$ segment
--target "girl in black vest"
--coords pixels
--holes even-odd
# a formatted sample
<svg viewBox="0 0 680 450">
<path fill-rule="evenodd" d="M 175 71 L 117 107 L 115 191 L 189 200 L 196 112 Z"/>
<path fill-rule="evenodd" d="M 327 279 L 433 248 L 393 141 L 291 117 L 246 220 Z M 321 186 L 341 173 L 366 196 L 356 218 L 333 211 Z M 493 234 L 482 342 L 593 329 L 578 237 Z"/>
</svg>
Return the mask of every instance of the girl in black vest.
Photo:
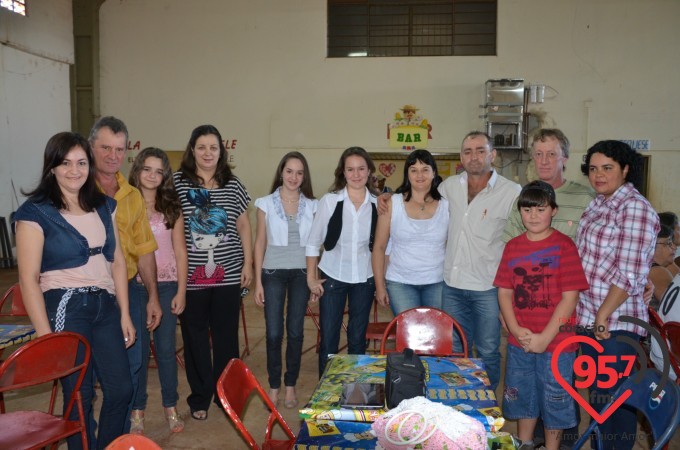
<svg viewBox="0 0 680 450">
<path fill-rule="evenodd" d="M 321 337 L 319 353 L 319 375 L 323 373 L 328 355 L 338 352 L 341 326 L 346 303 L 348 307 L 347 341 L 349 354 L 364 354 L 366 347 L 365 335 L 375 288 L 371 264 L 371 249 L 377 216 L 376 209 L 376 192 L 371 180 L 375 167 L 368 153 L 361 147 L 350 147 L 343 152 L 335 172 L 335 180 L 328 194 L 320 199 L 306 248 L 307 264 L 307 282 L 312 295 L 320 299 L 320 319 Z M 325 250 L 319 263 L 319 249 L 322 243 Z"/>
</svg>

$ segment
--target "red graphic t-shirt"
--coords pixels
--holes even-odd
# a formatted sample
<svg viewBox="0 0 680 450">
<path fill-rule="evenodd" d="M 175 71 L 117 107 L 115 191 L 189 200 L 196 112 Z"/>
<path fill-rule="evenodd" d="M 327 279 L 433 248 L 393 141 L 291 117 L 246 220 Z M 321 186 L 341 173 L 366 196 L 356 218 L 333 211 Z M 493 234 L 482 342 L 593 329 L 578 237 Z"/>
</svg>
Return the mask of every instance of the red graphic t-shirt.
<svg viewBox="0 0 680 450">
<path fill-rule="evenodd" d="M 562 292 L 588 290 L 588 285 L 575 244 L 570 238 L 555 229 L 551 235 L 540 241 L 530 241 L 525 233 L 509 241 L 506 246 L 493 284 L 500 288 L 512 289 L 514 293 L 513 300 L 513 310 L 519 325 L 537 333 L 542 332 L 552 316 L 557 305 L 562 299 Z M 552 352 L 561 341 L 575 334 L 572 330 L 558 333 L 545 351 Z M 562 322 L 570 328 L 575 324 L 575 311 L 570 318 L 564 318 Z M 508 343 L 520 347 L 514 336 L 508 335 Z M 566 348 L 565 351 L 575 351 L 578 345 L 574 344 Z"/>
</svg>

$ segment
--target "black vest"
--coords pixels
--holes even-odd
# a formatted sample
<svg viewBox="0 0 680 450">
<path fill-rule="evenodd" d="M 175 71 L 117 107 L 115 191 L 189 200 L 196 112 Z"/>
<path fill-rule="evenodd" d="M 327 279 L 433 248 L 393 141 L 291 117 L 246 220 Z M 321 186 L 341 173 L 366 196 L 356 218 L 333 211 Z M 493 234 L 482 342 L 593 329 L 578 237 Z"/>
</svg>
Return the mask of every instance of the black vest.
<svg viewBox="0 0 680 450">
<path fill-rule="evenodd" d="M 327 233 L 323 245 L 326 251 L 332 250 L 336 245 L 342 230 L 342 212 L 344 203 L 344 199 L 336 203 L 336 207 L 329 221 L 327 228 Z M 371 220 L 369 242 L 369 249 L 372 253 L 377 221 L 377 210 L 375 204 L 371 202 L 372 213 Z"/>
</svg>

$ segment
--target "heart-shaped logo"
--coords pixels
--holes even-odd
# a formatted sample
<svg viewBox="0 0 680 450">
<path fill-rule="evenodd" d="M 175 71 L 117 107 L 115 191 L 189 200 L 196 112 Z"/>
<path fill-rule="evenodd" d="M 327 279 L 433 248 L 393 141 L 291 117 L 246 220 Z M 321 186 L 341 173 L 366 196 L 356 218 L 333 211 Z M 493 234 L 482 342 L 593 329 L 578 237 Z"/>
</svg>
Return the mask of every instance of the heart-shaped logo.
<svg viewBox="0 0 680 450">
<path fill-rule="evenodd" d="M 385 178 L 388 178 L 395 172 L 396 168 L 396 164 L 394 163 L 380 163 L 379 166 L 379 171 L 383 174 Z"/>
<path fill-rule="evenodd" d="M 551 361 L 551 369 L 557 381 L 598 424 L 601 424 L 611 416 L 632 393 L 630 389 L 625 390 L 618 398 L 614 399 L 612 404 L 602 413 L 595 411 L 593 407 L 575 390 L 571 383 L 565 380 L 559 372 L 558 363 L 559 356 L 564 348 L 573 343 L 581 343 L 592 346 L 598 353 L 603 353 L 603 346 L 595 339 L 585 336 L 576 335 L 568 338 L 561 342 L 556 348 L 553 353 Z M 592 378 L 590 385 L 583 387 L 588 387 L 597 382 L 596 377 L 597 363 L 588 357 L 592 363 L 589 367 L 590 373 L 588 378 Z M 578 358 L 574 364 L 580 364 Z"/>
</svg>

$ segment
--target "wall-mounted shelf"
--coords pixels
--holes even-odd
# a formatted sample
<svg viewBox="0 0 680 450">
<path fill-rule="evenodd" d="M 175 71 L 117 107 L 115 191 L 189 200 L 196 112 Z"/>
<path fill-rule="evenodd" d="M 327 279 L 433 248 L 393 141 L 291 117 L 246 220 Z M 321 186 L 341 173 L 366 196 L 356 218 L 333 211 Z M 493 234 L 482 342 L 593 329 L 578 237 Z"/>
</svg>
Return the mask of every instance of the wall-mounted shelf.
<svg viewBox="0 0 680 450">
<path fill-rule="evenodd" d="M 487 133 L 492 137 L 494 146 L 497 150 L 510 149 L 523 149 L 525 145 L 525 115 L 526 95 L 523 79 L 492 79 L 485 82 L 485 104 L 480 106 L 484 113 L 479 117 L 485 120 Z"/>
</svg>

